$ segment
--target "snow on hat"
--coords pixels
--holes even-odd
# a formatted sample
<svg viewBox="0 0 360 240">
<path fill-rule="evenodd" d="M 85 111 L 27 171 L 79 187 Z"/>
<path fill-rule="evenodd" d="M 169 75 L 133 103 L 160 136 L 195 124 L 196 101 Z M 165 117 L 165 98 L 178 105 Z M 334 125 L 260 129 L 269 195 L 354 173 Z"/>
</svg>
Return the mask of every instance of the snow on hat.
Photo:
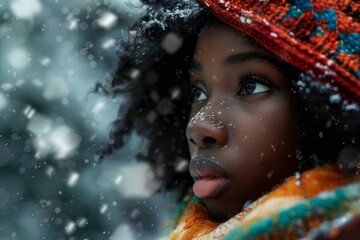
<svg viewBox="0 0 360 240">
<path fill-rule="evenodd" d="M 359 1 L 343 0 L 198 0 L 207 6 L 214 15 L 229 25 L 238 30 L 245 33 L 257 41 L 271 52 L 301 70 L 309 73 L 324 84 L 329 83 L 346 99 L 360 105 L 360 7 Z"/>
</svg>

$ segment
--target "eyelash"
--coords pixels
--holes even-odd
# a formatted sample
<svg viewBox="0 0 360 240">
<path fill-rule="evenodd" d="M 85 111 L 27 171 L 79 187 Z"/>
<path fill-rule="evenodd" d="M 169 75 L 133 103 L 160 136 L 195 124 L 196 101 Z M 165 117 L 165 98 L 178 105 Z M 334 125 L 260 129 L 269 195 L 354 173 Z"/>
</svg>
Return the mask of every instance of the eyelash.
<svg viewBox="0 0 360 240">
<path fill-rule="evenodd" d="M 238 93 L 237 91 L 237 95 L 243 95 L 239 93 L 243 90 L 243 89 L 245 85 L 249 82 L 253 81 L 264 85 L 270 88 L 274 87 L 274 83 L 266 78 L 262 76 L 256 74 L 250 73 L 246 73 L 238 76 L 240 77 L 238 77 L 240 84 L 239 82 L 240 87 Z"/>
<path fill-rule="evenodd" d="M 269 88 L 270 88 L 274 87 L 274 83 L 266 78 L 262 76 L 257 75 L 252 73 L 247 73 L 242 75 L 241 74 L 238 78 L 240 83 L 239 82 L 240 87 L 237 93 L 238 96 L 249 95 L 247 94 L 240 94 L 246 84 L 250 82 L 255 82 L 264 85 Z M 194 91 L 197 90 L 203 91 L 203 89 L 198 86 L 194 85 L 196 84 L 191 84 L 189 87 L 190 98 L 192 98 L 194 94 Z M 193 100 L 192 100 L 192 102 L 197 102 Z"/>
<path fill-rule="evenodd" d="M 195 102 L 197 101 L 192 99 L 194 96 L 194 92 L 195 90 L 199 90 L 203 92 L 205 91 L 200 87 L 195 84 L 191 84 L 189 87 L 189 92 L 188 90 L 189 94 L 190 97 L 191 101 L 191 102 Z M 205 95 L 207 94 L 205 93 L 204 93 Z"/>
</svg>

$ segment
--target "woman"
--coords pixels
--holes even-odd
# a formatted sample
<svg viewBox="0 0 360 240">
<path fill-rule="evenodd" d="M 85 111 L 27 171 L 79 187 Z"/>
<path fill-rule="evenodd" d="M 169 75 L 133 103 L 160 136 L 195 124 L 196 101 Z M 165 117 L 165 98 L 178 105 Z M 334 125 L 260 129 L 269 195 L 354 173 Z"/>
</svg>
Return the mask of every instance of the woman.
<svg viewBox="0 0 360 240">
<path fill-rule="evenodd" d="M 199 5 L 192 1 L 148 1 L 149 11 L 135 26 L 128 42 L 121 44 L 119 68 L 112 84 L 113 93 L 128 92 L 128 103 L 120 108 L 119 119 L 115 122 L 111 137 L 112 141 L 104 153 L 108 153 L 122 146 L 125 136 L 133 129 L 151 141 L 148 153 L 143 159 L 152 162 L 159 178 L 165 180 L 166 186 L 188 189 L 191 184 L 188 173 L 176 171 L 182 158 L 191 159 L 189 169 L 194 182 L 190 196 L 195 195 L 184 203 L 171 239 L 253 239 L 293 239 L 306 237 L 336 239 L 358 236 L 356 230 L 359 213 L 359 187 L 356 169 L 360 131 L 358 106 L 360 102 L 359 59 L 360 47 L 358 13 L 359 4 L 348 1 L 336 2 L 312 1 L 228 1 L 202 0 Z"/>
</svg>

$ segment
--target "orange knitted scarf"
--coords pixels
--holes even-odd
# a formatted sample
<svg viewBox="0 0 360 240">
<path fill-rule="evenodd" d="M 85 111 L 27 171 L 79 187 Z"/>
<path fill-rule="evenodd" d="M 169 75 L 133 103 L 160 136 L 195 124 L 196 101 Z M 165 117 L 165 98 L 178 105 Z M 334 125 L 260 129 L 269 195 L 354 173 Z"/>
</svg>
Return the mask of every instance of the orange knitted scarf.
<svg viewBox="0 0 360 240">
<path fill-rule="evenodd" d="M 331 165 L 307 171 L 296 177 L 291 177 L 268 194 L 259 199 L 241 212 L 222 224 L 211 221 L 209 217 L 206 207 L 198 203 L 188 203 L 178 220 L 177 228 L 173 232 L 170 238 L 172 240 L 201 239 L 219 239 L 224 237 L 233 229 L 240 226 L 246 228 L 258 220 L 287 208 L 293 206 L 303 200 L 312 198 L 325 191 L 329 191 L 354 182 L 358 181 L 357 174 L 352 174 L 348 172 L 340 170 L 336 165 Z M 299 238 L 297 230 L 292 226 L 281 232 L 271 234 L 261 239 L 284 239 L 295 239 Z M 317 227 L 322 223 L 323 217 L 315 214 L 307 218 L 302 223 L 301 227 L 303 232 L 308 232 L 313 228 Z"/>
</svg>

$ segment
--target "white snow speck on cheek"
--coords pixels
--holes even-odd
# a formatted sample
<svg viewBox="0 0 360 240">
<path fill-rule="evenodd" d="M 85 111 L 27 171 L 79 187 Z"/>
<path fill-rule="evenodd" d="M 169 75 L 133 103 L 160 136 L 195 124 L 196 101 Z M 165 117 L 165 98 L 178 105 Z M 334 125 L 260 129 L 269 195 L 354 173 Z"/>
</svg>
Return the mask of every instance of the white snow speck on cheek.
<svg viewBox="0 0 360 240">
<path fill-rule="evenodd" d="M 228 145 L 225 145 L 221 147 L 221 150 L 224 150 L 228 148 Z"/>
</svg>

